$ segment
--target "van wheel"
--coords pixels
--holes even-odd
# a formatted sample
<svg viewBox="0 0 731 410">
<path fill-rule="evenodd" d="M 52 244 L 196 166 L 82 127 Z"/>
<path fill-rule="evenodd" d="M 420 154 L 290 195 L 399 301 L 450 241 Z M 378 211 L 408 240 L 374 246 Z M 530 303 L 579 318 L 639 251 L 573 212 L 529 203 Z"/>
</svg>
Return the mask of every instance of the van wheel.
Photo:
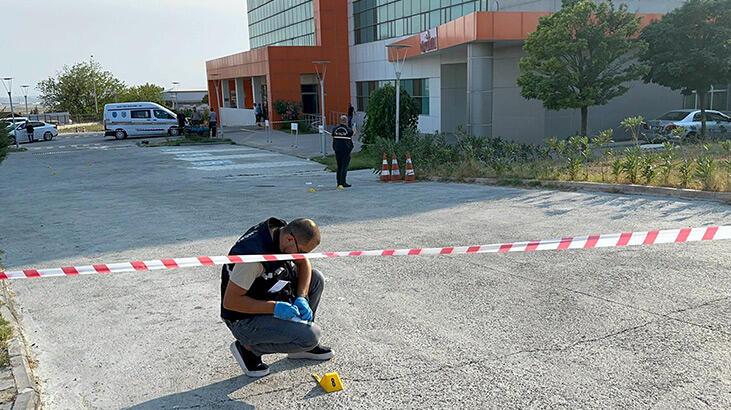
<svg viewBox="0 0 731 410">
<path fill-rule="evenodd" d="M 117 130 L 115 133 L 115 139 L 120 140 L 127 138 L 127 135 L 125 131 L 123 130 Z"/>
<path fill-rule="evenodd" d="M 44 141 L 51 141 L 53 138 L 53 136 L 51 132 L 45 132 L 43 136 Z"/>
<path fill-rule="evenodd" d="M 179 135 L 180 133 L 179 129 L 177 127 L 173 127 L 169 129 L 168 133 L 169 135 L 174 137 Z"/>
</svg>

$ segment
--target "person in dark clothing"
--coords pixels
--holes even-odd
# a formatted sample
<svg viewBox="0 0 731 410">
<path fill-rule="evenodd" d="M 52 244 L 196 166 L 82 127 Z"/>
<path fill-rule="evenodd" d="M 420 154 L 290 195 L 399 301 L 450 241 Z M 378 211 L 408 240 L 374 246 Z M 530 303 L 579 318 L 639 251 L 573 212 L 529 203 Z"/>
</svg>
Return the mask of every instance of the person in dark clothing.
<svg viewBox="0 0 731 410">
<path fill-rule="evenodd" d="M 351 157 L 351 153 L 354 147 L 353 140 L 353 130 L 348 125 L 349 120 L 348 117 L 344 115 L 340 117 L 340 124 L 335 127 L 330 134 L 333 136 L 333 149 L 336 155 L 337 169 L 337 188 L 347 188 L 352 186 L 347 183 L 347 173 Z"/>
<path fill-rule="evenodd" d="M 351 103 L 349 106 L 347 115 L 348 119 L 348 127 L 353 128 L 353 122 L 355 111 L 355 110 Z"/>
<path fill-rule="evenodd" d="M 288 353 L 288 357 L 294 359 L 328 360 L 334 356 L 332 350 L 319 344 L 321 330 L 314 320 L 324 286 L 324 276 L 312 267 L 306 258 L 293 261 L 277 261 L 257 263 L 239 263 L 223 265 L 221 277 L 221 317 L 237 341 L 229 346 L 232 354 L 246 375 L 253 377 L 262 377 L 269 373 L 269 367 L 262 362 L 261 356 L 265 354 Z M 230 251 L 229 255 L 303 254 L 312 252 L 320 244 L 320 232 L 315 222 L 309 219 L 298 219 L 288 223 L 278 218 L 271 218 L 252 227 L 241 236 Z"/>
<path fill-rule="evenodd" d="M 183 110 L 179 110 L 177 114 L 177 118 L 179 135 L 183 135 L 184 133 L 185 128 L 186 118 L 185 114 Z"/>
<path fill-rule="evenodd" d="M 218 117 L 216 111 L 210 111 L 209 115 L 209 119 L 210 137 L 212 138 L 216 138 L 217 136 L 217 127 Z"/>
<path fill-rule="evenodd" d="M 26 132 L 27 132 L 27 136 L 29 143 L 35 142 L 34 141 L 34 128 L 32 124 L 33 123 L 27 122 L 25 126 Z"/>
</svg>

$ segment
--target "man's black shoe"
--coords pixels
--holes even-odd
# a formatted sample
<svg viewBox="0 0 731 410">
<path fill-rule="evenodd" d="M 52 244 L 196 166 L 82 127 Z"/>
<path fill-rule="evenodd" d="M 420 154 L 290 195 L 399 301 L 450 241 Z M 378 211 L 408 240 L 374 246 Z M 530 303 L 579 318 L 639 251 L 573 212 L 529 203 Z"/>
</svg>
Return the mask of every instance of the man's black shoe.
<svg viewBox="0 0 731 410">
<path fill-rule="evenodd" d="M 262 377 L 268 375 L 270 371 L 268 366 L 262 362 L 261 357 L 254 354 L 255 353 L 246 350 L 237 340 L 230 345 L 230 349 L 232 354 L 246 375 L 250 377 Z"/>
<path fill-rule="evenodd" d="M 351 185 L 346 183 L 342 185 L 343 187 L 348 188 L 353 186 Z"/>
<path fill-rule="evenodd" d="M 334 355 L 332 351 L 329 347 L 319 345 L 309 351 L 296 353 L 289 353 L 287 358 L 294 359 L 305 359 L 325 361 L 331 359 Z"/>
</svg>

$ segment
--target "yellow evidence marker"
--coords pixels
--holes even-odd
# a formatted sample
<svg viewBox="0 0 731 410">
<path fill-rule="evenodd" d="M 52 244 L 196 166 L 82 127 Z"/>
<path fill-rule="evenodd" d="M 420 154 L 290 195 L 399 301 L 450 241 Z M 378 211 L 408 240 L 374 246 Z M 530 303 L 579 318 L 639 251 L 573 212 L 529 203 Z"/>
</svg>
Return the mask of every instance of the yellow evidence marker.
<svg viewBox="0 0 731 410">
<path fill-rule="evenodd" d="M 317 190 L 316 189 L 311 187 L 311 188 L 308 189 L 308 192 L 313 193 L 317 192 Z"/>
<path fill-rule="evenodd" d="M 343 390 L 344 388 L 338 373 L 336 372 L 332 372 L 328 373 L 325 373 L 321 379 L 317 374 L 311 374 L 316 381 L 323 389 L 325 392 L 330 393 Z"/>
</svg>

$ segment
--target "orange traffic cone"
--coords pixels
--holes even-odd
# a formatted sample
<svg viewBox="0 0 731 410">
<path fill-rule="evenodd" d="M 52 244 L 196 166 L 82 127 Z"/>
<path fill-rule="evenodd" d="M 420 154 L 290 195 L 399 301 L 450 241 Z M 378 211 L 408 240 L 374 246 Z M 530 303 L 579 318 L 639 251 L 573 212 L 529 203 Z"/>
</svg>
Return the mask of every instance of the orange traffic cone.
<svg viewBox="0 0 731 410">
<path fill-rule="evenodd" d="M 392 182 L 401 180 L 401 176 L 399 168 L 398 161 L 396 155 L 392 155 L 391 174 L 391 180 Z"/>
<path fill-rule="evenodd" d="M 415 173 L 411 157 L 409 153 L 407 153 L 406 156 L 406 165 L 405 177 L 404 181 L 407 182 L 415 182 Z"/>
<path fill-rule="evenodd" d="M 380 176 L 380 180 L 383 182 L 389 182 L 391 178 L 389 168 L 388 162 L 387 155 L 385 152 L 383 155 L 382 170 Z"/>
</svg>

